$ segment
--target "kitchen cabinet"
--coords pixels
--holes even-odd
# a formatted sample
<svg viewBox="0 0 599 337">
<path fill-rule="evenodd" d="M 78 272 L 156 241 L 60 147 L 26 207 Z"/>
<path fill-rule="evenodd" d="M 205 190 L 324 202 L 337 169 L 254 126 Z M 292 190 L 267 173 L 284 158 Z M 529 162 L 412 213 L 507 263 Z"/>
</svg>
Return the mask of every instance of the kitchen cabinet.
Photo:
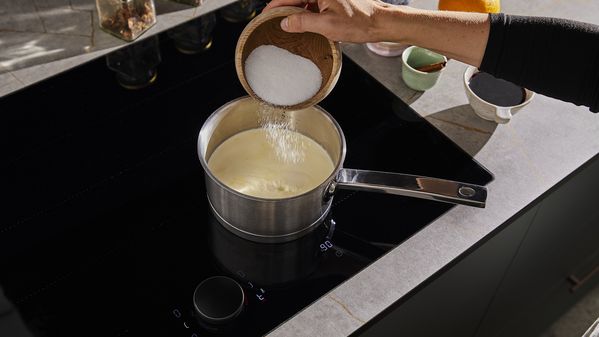
<svg viewBox="0 0 599 337">
<path fill-rule="evenodd" d="M 450 336 L 473 336 L 499 284 L 519 246 L 537 210 L 537 206 L 529 209 L 499 233 L 441 275 L 391 312 L 375 323 L 367 325 L 359 334 L 363 336 L 402 336 L 417 337 Z"/>
<path fill-rule="evenodd" d="M 506 337 L 535 336 L 539 334 L 594 286 L 599 283 L 599 272 L 593 273 L 599 267 L 599 155 L 561 182 L 544 196 L 535 201 L 529 208 L 502 227 L 497 234 L 404 302 L 394 306 L 366 325 L 359 332 L 359 336 L 407 336 L 412 337 L 447 336 Z M 574 289 L 572 277 L 586 281 Z"/>
<path fill-rule="evenodd" d="M 539 210 L 505 279 L 501 284 L 477 335 L 483 337 L 516 336 L 533 336 L 539 333 L 576 301 L 599 280 L 599 274 L 591 278 L 574 292 L 569 291 L 572 285 L 568 279 L 570 275 L 574 275 L 580 279 L 592 272 L 599 264 L 599 161 L 596 157 L 587 165 L 561 184 L 540 203 Z"/>
</svg>

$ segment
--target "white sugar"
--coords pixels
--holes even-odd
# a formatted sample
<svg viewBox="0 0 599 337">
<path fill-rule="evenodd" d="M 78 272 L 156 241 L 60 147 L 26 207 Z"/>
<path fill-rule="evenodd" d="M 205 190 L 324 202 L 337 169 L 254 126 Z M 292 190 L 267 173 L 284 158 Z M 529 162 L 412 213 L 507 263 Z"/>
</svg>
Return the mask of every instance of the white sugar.
<svg viewBox="0 0 599 337">
<path fill-rule="evenodd" d="M 322 80 L 322 76 L 319 69 L 313 62 L 308 59 L 292 53 L 284 49 L 271 45 L 262 45 L 253 50 L 247 58 L 245 62 L 245 75 L 248 83 L 256 95 L 265 101 L 271 104 L 281 106 L 290 106 L 304 102 L 311 98 L 317 93 L 321 86 Z"/>
<path fill-rule="evenodd" d="M 307 101 L 317 93 L 321 86 L 322 76 L 318 67 L 308 59 L 294 54 L 284 49 L 270 45 L 263 45 L 253 50 L 245 61 L 245 76 L 248 83 L 256 95 L 269 104 L 261 104 L 259 111 L 259 124 L 266 131 L 268 143 L 272 146 L 277 158 L 282 162 L 295 164 L 303 161 L 305 156 L 305 145 L 300 135 L 295 130 L 292 119 L 282 110 L 275 108 L 269 105 L 290 106 Z"/>
<path fill-rule="evenodd" d="M 271 145 L 278 160 L 284 163 L 288 163 L 296 164 L 304 161 L 305 157 L 305 145 L 303 141 L 302 135 L 295 131 L 295 127 L 289 116 L 283 111 L 261 103 L 258 113 L 259 115 L 259 125 L 266 131 L 267 141 Z"/>
</svg>

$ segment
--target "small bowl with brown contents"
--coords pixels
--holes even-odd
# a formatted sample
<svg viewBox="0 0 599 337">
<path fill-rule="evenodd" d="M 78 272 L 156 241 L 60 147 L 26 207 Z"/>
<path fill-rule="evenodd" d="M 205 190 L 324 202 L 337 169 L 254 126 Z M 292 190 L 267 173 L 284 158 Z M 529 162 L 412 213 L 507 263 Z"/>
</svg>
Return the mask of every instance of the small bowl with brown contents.
<svg viewBox="0 0 599 337">
<path fill-rule="evenodd" d="M 442 55 L 426 49 L 414 46 L 411 46 L 404 51 L 402 55 L 402 77 L 406 85 L 412 89 L 420 91 L 424 91 L 433 87 L 437 82 L 439 77 L 447 62 L 447 58 Z"/>
</svg>

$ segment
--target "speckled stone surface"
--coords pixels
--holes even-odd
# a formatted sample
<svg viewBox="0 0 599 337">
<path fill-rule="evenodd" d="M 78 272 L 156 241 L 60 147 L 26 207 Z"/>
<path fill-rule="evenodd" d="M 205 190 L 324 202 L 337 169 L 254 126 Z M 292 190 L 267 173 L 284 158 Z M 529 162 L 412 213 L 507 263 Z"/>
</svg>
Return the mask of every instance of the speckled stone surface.
<svg viewBox="0 0 599 337">
<path fill-rule="evenodd" d="M 5 74 L 0 74 L 0 97 L 18 89 L 22 87 L 23 87 L 23 83 L 15 77 L 10 73 L 3 73 Z"/>
</svg>

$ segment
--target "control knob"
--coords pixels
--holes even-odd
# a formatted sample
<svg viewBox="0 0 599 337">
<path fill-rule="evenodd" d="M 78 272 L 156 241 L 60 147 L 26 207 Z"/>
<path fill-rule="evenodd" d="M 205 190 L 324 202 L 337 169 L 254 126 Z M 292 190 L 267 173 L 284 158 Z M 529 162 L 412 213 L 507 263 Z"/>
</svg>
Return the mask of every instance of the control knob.
<svg viewBox="0 0 599 337">
<path fill-rule="evenodd" d="M 218 325 L 229 323 L 239 316 L 244 309 L 245 299 L 245 295 L 243 290 L 239 283 L 229 277 L 221 276 L 216 276 L 205 279 L 196 288 L 193 295 L 193 302 L 195 311 L 202 321 L 207 323 Z"/>
</svg>

